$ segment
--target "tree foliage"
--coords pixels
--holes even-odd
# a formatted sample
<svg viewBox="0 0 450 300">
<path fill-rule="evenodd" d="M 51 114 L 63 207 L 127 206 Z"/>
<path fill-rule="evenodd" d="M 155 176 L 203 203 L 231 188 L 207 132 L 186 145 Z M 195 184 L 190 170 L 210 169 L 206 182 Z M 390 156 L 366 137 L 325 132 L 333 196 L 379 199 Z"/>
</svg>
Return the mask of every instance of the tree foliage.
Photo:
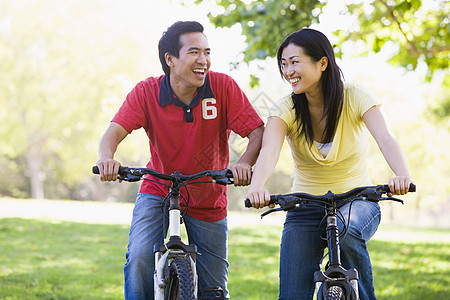
<svg viewBox="0 0 450 300">
<path fill-rule="evenodd" d="M 12 196 L 24 196 L 43 199 L 45 186 L 48 191 L 47 198 L 53 192 L 72 189 L 85 179 L 90 167 L 96 160 L 98 137 L 96 127 L 104 128 L 107 121 L 101 113 L 103 105 L 102 100 L 121 93 L 122 86 L 115 79 L 133 55 L 121 53 L 124 49 L 116 46 L 124 42 L 125 33 L 107 18 L 108 11 L 106 2 L 99 0 L 86 5 L 80 5 L 78 1 L 28 0 L 19 2 L 11 1 L 0 2 L 0 85 L 0 115 L 2 122 L 0 129 L 0 154 L 8 163 L 9 168 L 0 170 L 1 177 L 10 178 L 21 178 L 18 184 L 8 180 L 9 185 L 0 187 L 0 194 Z M 28 181 L 29 188 L 19 187 Z"/>
<path fill-rule="evenodd" d="M 396 50 L 390 61 L 394 65 L 398 65 L 410 70 L 416 69 L 420 62 L 424 62 L 428 69 L 426 77 L 429 81 L 435 72 L 442 69 L 447 70 L 449 66 L 450 54 L 450 33 L 449 2 L 444 0 L 427 1 L 413 0 L 381 0 L 377 1 L 365 1 L 348 4 L 341 13 L 351 19 L 355 19 L 355 24 L 347 30 L 336 30 L 335 35 L 339 37 L 338 46 L 347 41 L 358 41 L 363 42 L 366 51 L 361 51 L 361 56 L 370 51 L 377 53 L 386 45 L 393 45 Z M 217 0 L 216 4 L 224 8 L 223 12 L 217 15 L 209 15 L 212 24 L 217 27 L 230 27 L 239 22 L 242 27 L 242 34 L 246 36 L 247 48 L 243 51 L 244 55 L 242 61 L 248 63 L 254 60 L 263 60 L 267 57 L 274 57 L 279 44 L 290 33 L 318 22 L 326 2 L 313 0 L 280 1 L 272 0 L 255 0 L 251 1 L 231 0 Z M 197 4 L 203 0 L 197 0 Z"/>
<path fill-rule="evenodd" d="M 378 52 L 387 44 L 393 44 L 396 49 L 390 61 L 393 65 L 398 65 L 410 70 L 415 70 L 420 62 L 424 62 L 427 67 L 426 79 L 430 80 L 436 71 L 442 69 L 448 69 L 450 57 L 450 5 L 448 1 L 392 0 L 380 0 L 367 3 L 360 3 L 347 5 L 347 11 L 343 13 L 349 16 L 357 16 L 357 25 L 347 31 L 337 31 L 336 33 L 340 38 L 340 43 L 350 40 L 357 41 L 364 41 L 367 51 Z"/>
<path fill-rule="evenodd" d="M 240 22 L 242 28 L 242 33 L 246 38 L 247 48 L 244 52 L 243 61 L 247 63 L 256 59 L 264 59 L 269 56 L 274 57 L 277 49 L 274 45 L 280 44 L 284 38 L 296 28 L 307 26 L 314 22 L 318 21 L 316 16 L 311 13 L 316 8 L 320 9 L 322 5 L 318 0 L 297 0 L 293 1 L 261 0 L 252 1 L 230 0 L 219 0 L 215 2 L 225 9 L 224 13 L 216 16 L 208 15 L 213 25 L 217 27 L 230 27 Z"/>
</svg>

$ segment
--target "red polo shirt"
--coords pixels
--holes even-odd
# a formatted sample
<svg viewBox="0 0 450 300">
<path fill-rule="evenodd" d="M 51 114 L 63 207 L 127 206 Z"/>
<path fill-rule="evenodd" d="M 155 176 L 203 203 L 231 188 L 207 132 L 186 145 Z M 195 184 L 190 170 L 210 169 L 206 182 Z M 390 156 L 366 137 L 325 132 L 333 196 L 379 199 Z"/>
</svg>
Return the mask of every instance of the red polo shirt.
<svg viewBox="0 0 450 300">
<path fill-rule="evenodd" d="M 146 166 L 162 173 L 170 174 L 177 170 L 181 173 L 187 175 L 206 170 L 220 170 L 228 167 L 229 159 L 228 139 L 231 130 L 245 138 L 250 132 L 264 124 L 261 120 L 243 92 L 232 78 L 224 74 L 209 71 L 204 85 L 200 88 L 189 106 L 175 98 L 169 84 L 168 76 L 151 77 L 137 84 L 129 94 L 112 121 L 118 123 L 130 133 L 134 130 L 144 128 L 149 139 L 150 153 L 150 161 Z M 181 191 L 185 198 L 189 198 L 189 205 L 188 214 L 198 219 L 206 221 L 217 221 L 226 217 L 227 200 L 226 195 L 227 187 L 215 184 L 200 184 L 188 185 L 189 197 L 184 189 Z M 162 185 L 144 180 L 141 185 L 140 192 L 166 196 L 169 189 Z M 185 203 L 181 198 L 181 207 Z"/>
</svg>

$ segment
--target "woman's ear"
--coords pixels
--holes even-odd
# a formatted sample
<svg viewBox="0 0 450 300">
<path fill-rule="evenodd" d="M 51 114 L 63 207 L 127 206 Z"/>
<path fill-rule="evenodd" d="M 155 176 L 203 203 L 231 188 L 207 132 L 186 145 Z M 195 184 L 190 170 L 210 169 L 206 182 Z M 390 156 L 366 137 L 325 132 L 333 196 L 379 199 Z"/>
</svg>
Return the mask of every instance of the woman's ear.
<svg viewBox="0 0 450 300">
<path fill-rule="evenodd" d="M 328 65 L 328 58 L 324 56 L 324 57 L 321 58 L 319 62 L 320 63 L 320 67 L 321 71 L 325 71 Z"/>
</svg>

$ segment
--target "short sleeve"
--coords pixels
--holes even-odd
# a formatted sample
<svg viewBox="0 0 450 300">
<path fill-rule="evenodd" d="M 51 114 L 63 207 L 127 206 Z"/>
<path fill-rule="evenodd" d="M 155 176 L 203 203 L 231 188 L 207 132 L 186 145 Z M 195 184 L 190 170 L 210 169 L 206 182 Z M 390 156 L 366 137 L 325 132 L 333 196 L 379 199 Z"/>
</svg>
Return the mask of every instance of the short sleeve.
<svg viewBox="0 0 450 300">
<path fill-rule="evenodd" d="M 233 79 L 225 74 L 215 73 L 221 80 L 219 81 L 215 81 L 213 83 L 224 84 L 223 88 L 213 90 L 220 90 L 226 94 L 220 94 L 221 100 L 227 101 L 227 127 L 240 136 L 245 137 L 258 127 L 264 124 L 256 111 L 244 93 Z"/>
<path fill-rule="evenodd" d="M 134 87 L 127 96 L 126 99 L 112 120 L 114 122 L 119 124 L 129 133 L 135 130 L 145 126 L 147 117 L 144 108 L 142 107 L 142 103 L 145 103 L 145 93 L 144 88 L 142 82 Z"/>
<path fill-rule="evenodd" d="M 277 117 L 283 120 L 288 126 L 288 132 L 291 132 L 295 123 L 295 111 L 294 109 L 292 97 L 290 95 L 281 99 L 274 104 L 270 110 L 269 115 L 269 117 Z"/>
<path fill-rule="evenodd" d="M 371 108 L 375 106 L 381 105 L 380 99 L 368 88 L 361 84 L 356 84 L 352 86 L 353 94 L 349 96 L 350 104 L 356 113 L 360 118 Z"/>
</svg>

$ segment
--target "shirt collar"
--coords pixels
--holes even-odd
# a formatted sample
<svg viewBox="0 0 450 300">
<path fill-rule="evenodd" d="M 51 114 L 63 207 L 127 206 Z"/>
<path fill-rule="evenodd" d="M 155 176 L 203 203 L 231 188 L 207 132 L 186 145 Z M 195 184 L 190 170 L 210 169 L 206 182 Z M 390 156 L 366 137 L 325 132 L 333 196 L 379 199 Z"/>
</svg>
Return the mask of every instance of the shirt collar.
<svg viewBox="0 0 450 300">
<path fill-rule="evenodd" d="M 209 81 L 209 73 L 205 80 L 204 85 L 198 88 L 196 94 L 192 100 L 189 106 L 186 105 L 176 98 L 170 86 L 170 77 L 166 75 L 162 78 L 159 96 L 159 101 L 161 106 L 165 106 L 172 103 L 177 106 L 180 106 L 184 108 L 191 108 L 200 102 L 201 99 L 210 98 L 215 98 L 211 88 Z"/>
</svg>

